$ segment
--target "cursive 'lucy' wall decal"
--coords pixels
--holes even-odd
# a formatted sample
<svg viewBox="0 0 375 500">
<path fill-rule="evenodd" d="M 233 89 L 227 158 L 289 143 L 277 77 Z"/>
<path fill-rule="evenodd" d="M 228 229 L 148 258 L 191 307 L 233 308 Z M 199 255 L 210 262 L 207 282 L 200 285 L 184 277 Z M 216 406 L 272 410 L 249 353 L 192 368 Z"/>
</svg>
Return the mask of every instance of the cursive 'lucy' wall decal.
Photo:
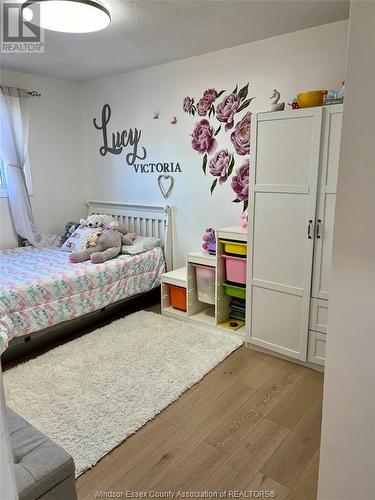
<svg viewBox="0 0 375 500">
<path fill-rule="evenodd" d="M 113 132 L 109 132 L 107 127 L 111 117 L 111 109 L 109 104 L 105 104 L 102 109 L 101 116 L 101 121 L 93 117 L 93 124 L 96 129 L 102 132 L 103 145 L 99 149 L 100 154 L 104 156 L 108 153 L 115 155 L 120 155 L 126 147 L 132 149 L 125 155 L 126 163 L 134 168 L 135 173 L 149 174 L 150 173 L 161 173 L 165 174 L 182 172 L 181 167 L 179 162 L 161 162 L 153 163 L 154 162 L 143 163 L 139 161 L 145 160 L 147 156 L 146 148 L 140 144 L 142 131 L 136 128 L 131 128 L 120 131 Z M 159 113 L 155 113 L 154 119 L 159 118 Z"/>
<path fill-rule="evenodd" d="M 148 154 L 144 146 L 140 146 L 140 141 L 142 132 L 136 128 L 113 132 L 112 131 L 110 139 L 107 128 L 111 115 L 111 109 L 109 104 L 105 104 L 102 109 L 101 117 L 101 121 L 99 124 L 96 118 L 93 119 L 93 123 L 95 128 L 102 131 L 103 144 L 99 149 L 100 154 L 104 156 L 108 153 L 118 155 L 122 152 L 124 148 L 131 147 L 132 149 L 126 156 L 126 161 L 129 166 L 132 166 L 136 160 L 144 160 Z"/>
</svg>

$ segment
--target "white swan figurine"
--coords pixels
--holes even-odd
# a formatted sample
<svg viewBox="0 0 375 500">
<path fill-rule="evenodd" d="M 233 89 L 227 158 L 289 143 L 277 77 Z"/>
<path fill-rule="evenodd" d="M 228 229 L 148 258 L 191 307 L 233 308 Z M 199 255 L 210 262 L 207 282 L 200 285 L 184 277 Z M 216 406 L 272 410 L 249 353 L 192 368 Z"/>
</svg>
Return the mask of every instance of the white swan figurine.
<svg viewBox="0 0 375 500">
<path fill-rule="evenodd" d="M 274 88 L 272 96 L 270 98 L 271 103 L 270 107 L 270 111 L 281 111 L 285 109 L 285 102 L 281 102 L 281 103 L 278 102 L 280 98 L 280 92 L 275 89 Z"/>
</svg>

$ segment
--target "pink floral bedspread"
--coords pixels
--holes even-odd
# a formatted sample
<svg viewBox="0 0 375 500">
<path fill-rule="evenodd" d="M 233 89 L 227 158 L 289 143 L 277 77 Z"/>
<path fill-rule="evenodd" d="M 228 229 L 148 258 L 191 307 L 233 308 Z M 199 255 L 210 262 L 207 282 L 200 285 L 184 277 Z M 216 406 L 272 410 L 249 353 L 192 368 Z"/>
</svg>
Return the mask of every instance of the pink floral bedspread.
<svg viewBox="0 0 375 500">
<path fill-rule="evenodd" d="M 161 275 L 164 271 L 165 263 L 162 249 L 156 248 L 135 256 L 121 255 L 102 264 L 93 264 L 89 262 L 73 264 L 68 261 L 69 253 L 53 248 L 44 248 L 38 249 L 29 247 L 0 251 L 0 353 L 5 350 L 11 337 L 25 335 L 80 316 L 136 294 L 148 291 L 160 285 Z"/>
</svg>

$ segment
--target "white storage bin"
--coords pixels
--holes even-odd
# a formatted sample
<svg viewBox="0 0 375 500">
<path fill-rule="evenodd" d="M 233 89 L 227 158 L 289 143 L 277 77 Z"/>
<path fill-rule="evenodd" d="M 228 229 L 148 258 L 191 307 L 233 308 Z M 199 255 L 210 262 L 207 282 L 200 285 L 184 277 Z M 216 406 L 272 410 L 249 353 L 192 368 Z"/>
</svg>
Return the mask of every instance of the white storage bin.
<svg viewBox="0 0 375 500">
<path fill-rule="evenodd" d="M 196 273 L 197 289 L 198 300 L 205 303 L 210 304 L 215 304 L 215 268 L 207 266 L 197 264 L 193 264 L 195 268 Z"/>
</svg>

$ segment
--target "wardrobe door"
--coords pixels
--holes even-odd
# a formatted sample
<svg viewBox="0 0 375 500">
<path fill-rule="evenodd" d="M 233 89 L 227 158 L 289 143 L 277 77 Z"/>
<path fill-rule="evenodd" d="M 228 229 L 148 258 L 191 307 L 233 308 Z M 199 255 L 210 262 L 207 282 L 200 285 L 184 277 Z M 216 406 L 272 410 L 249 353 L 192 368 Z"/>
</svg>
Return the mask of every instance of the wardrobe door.
<svg viewBox="0 0 375 500">
<path fill-rule="evenodd" d="M 253 122 L 252 143 L 253 147 L 250 172 L 249 217 L 249 282 L 251 288 L 248 303 L 248 315 L 250 322 L 249 342 L 254 344 L 297 359 L 306 360 L 314 237 L 314 223 L 315 219 L 322 111 L 321 107 L 284 112 L 259 114 Z"/>
<path fill-rule="evenodd" d="M 329 299 L 331 262 L 332 252 L 335 206 L 341 135 L 342 115 L 343 105 L 333 105 L 324 109 L 323 118 L 321 164 L 319 177 L 318 200 L 316 219 L 316 225 L 314 259 L 312 297 L 320 299 Z"/>
</svg>

